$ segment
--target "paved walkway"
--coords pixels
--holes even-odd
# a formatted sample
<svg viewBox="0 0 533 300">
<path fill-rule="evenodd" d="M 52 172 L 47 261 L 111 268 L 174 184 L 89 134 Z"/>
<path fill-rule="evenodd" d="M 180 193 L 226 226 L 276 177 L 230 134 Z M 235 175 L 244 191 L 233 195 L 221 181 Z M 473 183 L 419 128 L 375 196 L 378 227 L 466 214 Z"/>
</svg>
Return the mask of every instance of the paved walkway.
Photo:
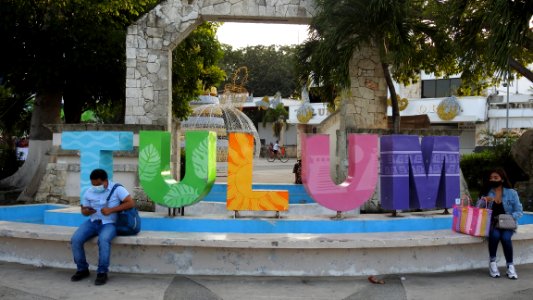
<svg viewBox="0 0 533 300">
<path fill-rule="evenodd" d="M 108 283 L 103 286 L 94 286 L 94 272 L 89 279 L 75 283 L 69 281 L 74 270 L 35 267 L 10 263 L 0 263 L 0 299 L 30 300 L 39 299 L 108 299 L 193 300 L 198 299 L 212 300 L 216 299 L 249 300 L 277 299 L 281 300 L 318 299 L 430 299 L 434 300 L 447 299 L 533 299 L 533 265 L 516 266 L 520 279 L 510 280 L 504 277 L 496 279 L 489 278 L 487 270 L 474 270 L 451 273 L 425 274 L 410 274 L 379 276 L 385 284 L 371 284 L 366 277 L 271 277 L 193 276 L 151 275 L 138 275 L 111 273 Z"/>
</svg>

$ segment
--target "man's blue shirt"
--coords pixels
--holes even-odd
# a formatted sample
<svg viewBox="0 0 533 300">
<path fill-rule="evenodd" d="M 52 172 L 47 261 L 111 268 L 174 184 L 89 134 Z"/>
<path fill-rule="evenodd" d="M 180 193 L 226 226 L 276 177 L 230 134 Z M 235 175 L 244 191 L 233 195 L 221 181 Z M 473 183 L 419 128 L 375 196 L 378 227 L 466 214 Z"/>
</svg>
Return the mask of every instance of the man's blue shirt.
<svg viewBox="0 0 533 300">
<path fill-rule="evenodd" d="M 105 207 L 113 208 L 120 205 L 123 200 L 129 195 L 128 191 L 122 186 L 117 187 L 106 204 L 106 200 L 113 187 L 116 184 L 110 181 L 109 181 L 107 187 L 104 192 L 100 193 L 95 192 L 93 188 L 89 188 L 85 193 L 81 202 L 81 205 L 85 207 L 93 207 L 97 212 L 91 215 L 90 216 L 91 221 L 101 220 L 103 224 L 111 223 L 115 223 L 117 218 L 117 214 L 113 213 L 107 216 L 105 216 L 101 213 L 101 209 Z"/>
</svg>

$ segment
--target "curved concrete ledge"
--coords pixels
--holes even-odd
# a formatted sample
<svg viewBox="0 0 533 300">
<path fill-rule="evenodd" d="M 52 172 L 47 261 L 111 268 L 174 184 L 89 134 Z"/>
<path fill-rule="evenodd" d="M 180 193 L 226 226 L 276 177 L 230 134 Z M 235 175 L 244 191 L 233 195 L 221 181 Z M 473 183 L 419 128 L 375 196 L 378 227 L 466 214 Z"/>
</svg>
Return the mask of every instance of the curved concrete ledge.
<svg viewBox="0 0 533 300">
<path fill-rule="evenodd" d="M 352 276 L 373 274 L 443 272 L 486 267 L 488 254 L 485 239 L 455 233 L 449 230 L 432 231 L 350 234 L 242 234 L 165 232 L 145 231 L 135 237 L 119 237 L 114 239 L 111 271 L 138 273 L 208 275 L 336 276 Z M 71 227 L 9 222 L 0 222 L 0 260 L 35 265 L 68 268 L 73 268 L 69 240 L 75 228 Z M 522 225 L 513 239 L 516 264 L 533 263 L 533 225 Z M 87 244 L 88 259 L 92 264 L 97 261 L 97 245 L 93 240 Z M 500 248 L 499 255 L 503 255 Z"/>
</svg>

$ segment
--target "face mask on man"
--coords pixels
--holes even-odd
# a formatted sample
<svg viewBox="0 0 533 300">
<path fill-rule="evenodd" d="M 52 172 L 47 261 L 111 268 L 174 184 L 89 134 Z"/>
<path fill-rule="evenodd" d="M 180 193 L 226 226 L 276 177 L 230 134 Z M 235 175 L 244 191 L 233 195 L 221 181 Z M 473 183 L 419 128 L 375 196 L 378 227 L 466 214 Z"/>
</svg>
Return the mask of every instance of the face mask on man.
<svg viewBox="0 0 533 300">
<path fill-rule="evenodd" d="M 103 193 L 105 190 L 105 188 L 103 184 L 102 185 L 94 186 L 92 188 L 93 192 L 98 193 Z"/>
<path fill-rule="evenodd" d="M 500 187 L 503 183 L 503 181 L 489 181 L 489 183 L 490 187 L 495 188 Z"/>
</svg>

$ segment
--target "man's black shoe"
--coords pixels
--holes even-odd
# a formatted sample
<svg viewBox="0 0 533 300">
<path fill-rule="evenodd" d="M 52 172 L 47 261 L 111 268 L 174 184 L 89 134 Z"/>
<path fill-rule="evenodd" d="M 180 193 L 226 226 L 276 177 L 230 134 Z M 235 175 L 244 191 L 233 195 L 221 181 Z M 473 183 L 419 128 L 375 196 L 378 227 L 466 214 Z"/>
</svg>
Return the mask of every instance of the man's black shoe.
<svg viewBox="0 0 533 300">
<path fill-rule="evenodd" d="M 88 277 L 90 276 L 89 270 L 85 270 L 81 271 L 78 271 L 71 277 L 71 281 L 76 282 Z"/>
<path fill-rule="evenodd" d="M 96 277 L 95 284 L 96 285 L 104 285 L 107 281 L 108 278 L 107 273 L 98 273 Z"/>
</svg>

